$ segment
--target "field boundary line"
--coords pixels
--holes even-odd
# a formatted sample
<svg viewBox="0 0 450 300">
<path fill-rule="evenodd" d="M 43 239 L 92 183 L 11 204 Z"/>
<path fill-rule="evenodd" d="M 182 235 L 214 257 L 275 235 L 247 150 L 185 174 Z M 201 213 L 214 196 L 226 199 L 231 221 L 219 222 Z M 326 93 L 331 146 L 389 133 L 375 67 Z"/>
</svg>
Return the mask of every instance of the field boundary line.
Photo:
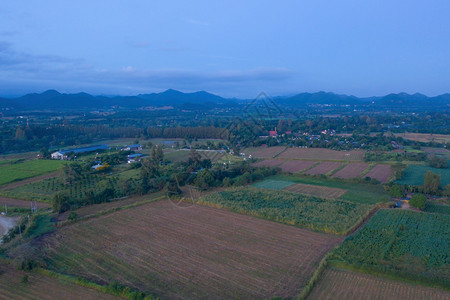
<svg viewBox="0 0 450 300">
<path fill-rule="evenodd" d="M 367 174 L 378 164 L 374 163 L 369 163 L 369 166 L 362 172 L 361 173 L 358 177 L 360 178 L 364 178 L 366 174 Z"/>
<path fill-rule="evenodd" d="M 289 148 L 287 147 L 286 147 L 278 153 L 273 156 L 272 158 L 276 158 L 277 157 L 287 150 Z"/>
<path fill-rule="evenodd" d="M 334 174 L 338 172 L 350 164 L 349 162 L 343 164 L 337 168 L 333 170 L 332 170 L 326 174 L 324 175 L 330 177 L 334 175 Z"/>
<path fill-rule="evenodd" d="M 166 197 L 164 196 L 158 196 L 160 197 L 150 199 L 135 203 L 118 207 L 112 208 L 98 212 L 94 214 L 84 216 L 79 218 L 75 220 L 67 220 L 57 223 L 55 226 L 59 228 L 62 227 L 82 221 L 88 220 L 94 218 L 113 213 L 118 211 L 125 210 L 127 209 L 136 207 L 150 203 L 162 200 Z"/>
</svg>

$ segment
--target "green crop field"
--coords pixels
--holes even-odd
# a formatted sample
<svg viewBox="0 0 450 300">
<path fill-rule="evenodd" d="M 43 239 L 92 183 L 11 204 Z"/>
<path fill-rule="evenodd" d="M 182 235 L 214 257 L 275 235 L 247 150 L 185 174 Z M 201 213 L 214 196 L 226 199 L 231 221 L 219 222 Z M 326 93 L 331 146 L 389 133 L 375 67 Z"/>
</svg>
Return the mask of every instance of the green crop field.
<svg viewBox="0 0 450 300">
<path fill-rule="evenodd" d="M 274 190 L 260 189 L 252 187 L 240 187 L 204 196 L 197 200 L 201 204 L 222 208 L 226 208 L 236 212 L 252 215 L 267 219 L 329 233 L 338 234 L 345 234 L 362 221 L 370 212 L 375 205 L 361 204 L 340 200 L 327 200 L 315 197 L 302 195 L 289 192 Z"/>
<path fill-rule="evenodd" d="M 8 183 L 33 177 L 44 174 L 50 172 L 56 171 L 64 162 L 57 160 L 29 160 L 25 161 L 19 160 L 5 160 L 0 162 L 0 186 Z"/>
<path fill-rule="evenodd" d="M 450 205 L 438 204 L 428 202 L 425 209 L 426 212 L 435 213 L 439 213 L 443 214 L 450 215 Z"/>
<path fill-rule="evenodd" d="M 397 182 L 401 184 L 418 185 L 423 185 L 424 181 L 424 176 L 427 171 L 431 171 L 434 173 L 441 175 L 441 181 L 442 187 L 450 183 L 450 168 L 445 169 L 433 168 L 428 166 L 422 165 L 411 165 L 404 171 L 404 175 L 402 179 L 397 181 Z"/>
<path fill-rule="evenodd" d="M 317 186 L 321 186 L 333 188 L 337 188 L 347 190 L 339 199 L 362 204 L 375 204 L 388 201 L 390 197 L 389 196 L 381 185 L 367 184 L 350 182 L 332 178 L 319 178 L 297 175 L 277 175 L 267 178 L 267 180 L 275 180 L 306 184 Z"/>
<path fill-rule="evenodd" d="M 450 288 L 450 257 L 449 253 L 450 245 L 450 216 L 442 214 L 433 214 L 402 210 L 392 210 L 383 209 L 378 212 L 357 232 L 352 236 L 348 237 L 333 253 L 331 257 L 331 263 L 335 263 L 355 269 L 362 269 L 367 271 L 387 274 L 416 280 L 431 281 Z"/>
<path fill-rule="evenodd" d="M 259 188 L 263 188 L 277 190 L 281 190 L 285 188 L 294 184 L 296 183 L 288 181 L 280 180 L 272 180 L 268 179 L 270 180 L 265 180 L 260 182 L 254 183 L 253 186 Z"/>
</svg>

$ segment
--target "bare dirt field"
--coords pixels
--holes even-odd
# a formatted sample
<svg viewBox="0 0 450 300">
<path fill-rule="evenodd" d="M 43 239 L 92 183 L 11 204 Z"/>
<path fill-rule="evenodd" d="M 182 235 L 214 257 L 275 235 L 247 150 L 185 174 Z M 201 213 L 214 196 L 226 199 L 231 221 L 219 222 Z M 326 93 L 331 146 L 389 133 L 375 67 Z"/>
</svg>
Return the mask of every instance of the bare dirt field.
<svg viewBox="0 0 450 300">
<path fill-rule="evenodd" d="M 365 163 L 350 163 L 342 169 L 335 173 L 332 177 L 344 178 L 345 179 L 358 177 L 361 173 L 369 167 L 369 164 Z"/>
<path fill-rule="evenodd" d="M 257 167 L 265 166 L 266 167 L 275 167 L 280 165 L 283 164 L 284 161 L 282 160 L 271 159 L 267 159 L 253 164 L 252 166 Z"/>
<path fill-rule="evenodd" d="M 13 207 L 27 208 L 31 208 L 31 201 L 16 199 L 8 198 L 0 196 L 0 209 L 5 205 Z M 47 203 L 40 202 L 36 202 L 38 208 L 47 208 L 51 206 Z"/>
<path fill-rule="evenodd" d="M 313 161 L 307 161 L 295 160 L 291 160 L 287 162 L 280 166 L 283 172 L 297 173 L 301 171 L 305 170 L 309 168 L 314 164 L 317 162 Z"/>
<path fill-rule="evenodd" d="M 317 175 L 322 174 L 324 175 L 342 166 L 342 163 L 336 162 L 323 162 L 313 168 L 306 171 L 305 174 L 312 175 Z"/>
<path fill-rule="evenodd" d="M 307 299 L 341 299 L 345 300 L 352 299 L 390 299 L 394 300 L 401 299 L 431 299 L 442 300 L 450 298 L 450 292 L 434 288 L 421 286 L 416 284 L 411 284 L 380 277 L 372 275 L 343 270 L 331 269 L 327 269 L 324 273 L 319 281 Z"/>
<path fill-rule="evenodd" d="M 168 299 L 188 298 L 203 299 L 207 298 L 220 299 L 240 298 L 241 299 L 281 297 L 295 297 L 307 283 L 321 259 L 329 250 L 342 241 L 342 237 L 319 233 L 214 208 L 194 205 L 186 208 L 181 208 L 168 201 L 163 200 L 76 223 L 65 227 L 44 238 L 41 242 L 55 270 L 89 278 L 98 282 L 104 283 L 116 280 L 125 285 Z"/>
<path fill-rule="evenodd" d="M 277 158 L 286 159 L 294 159 L 317 160 L 332 160 L 355 161 L 362 161 L 364 156 L 365 151 L 359 150 L 343 151 L 339 151 L 323 148 L 289 148 L 278 156 Z"/>
<path fill-rule="evenodd" d="M 0 265 L 0 299 L 10 300 L 11 299 L 34 299 L 38 300 L 43 299 L 121 299 L 121 298 L 106 294 L 100 292 L 89 288 L 83 287 L 74 283 L 65 280 L 54 278 L 34 272 L 26 272 L 20 271 L 11 266 L 3 264 L 4 265 Z M 28 282 L 26 283 L 21 282 L 22 278 L 25 274 L 28 275 Z"/>
<path fill-rule="evenodd" d="M 337 188 L 333 188 L 321 186 L 317 186 L 305 184 L 299 184 L 301 183 L 297 184 L 291 185 L 283 189 L 285 191 L 295 192 L 296 193 L 303 194 L 329 199 L 337 199 L 339 198 L 347 192 L 347 190 Z"/>
<path fill-rule="evenodd" d="M 377 179 L 378 180 L 382 183 L 384 183 L 388 181 L 392 174 L 392 171 L 390 165 L 380 164 L 378 164 L 369 171 L 365 176 Z"/>
</svg>

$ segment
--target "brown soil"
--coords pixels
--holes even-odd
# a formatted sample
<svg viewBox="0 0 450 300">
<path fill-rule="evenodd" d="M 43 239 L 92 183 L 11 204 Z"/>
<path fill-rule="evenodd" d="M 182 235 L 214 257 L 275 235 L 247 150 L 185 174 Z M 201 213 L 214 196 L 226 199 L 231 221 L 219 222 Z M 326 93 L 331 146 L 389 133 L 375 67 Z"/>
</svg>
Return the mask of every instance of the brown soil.
<svg viewBox="0 0 450 300">
<path fill-rule="evenodd" d="M 280 166 L 283 172 L 297 173 L 301 171 L 305 170 L 309 168 L 314 164 L 317 162 L 313 161 L 307 161 L 295 160 L 291 160 Z"/>
<path fill-rule="evenodd" d="M 267 221 L 218 209 L 196 205 L 187 207 L 174 206 L 170 201 L 163 200 L 70 225 L 43 239 L 43 246 L 56 269 L 102 282 L 117 280 L 123 284 L 154 293 L 163 298 L 190 298 L 239 299 L 282 297 L 295 297 L 307 283 L 323 256 L 343 239 L 342 237 L 313 232 L 295 227 Z"/>
<path fill-rule="evenodd" d="M 324 175 L 342 166 L 342 163 L 336 162 L 323 162 L 321 163 L 315 167 L 305 172 L 305 174 L 312 175 Z"/>
<path fill-rule="evenodd" d="M 450 292 L 434 288 L 422 286 L 415 284 L 411 284 L 372 275 L 343 270 L 331 269 L 326 270 L 317 284 L 313 289 L 311 293 L 307 299 L 344 299 L 346 300 L 357 299 L 434 299 L 439 300 L 450 299 Z"/>
<path fill-rule="evenodd" d="M 383 183 L 387 182 L 390 177 L 391 177 L 392 173 L 390 165 L 380 164 L 378 164 L 369 171 L 365 176 L 373 178 L 378 180 L 382 183 Z"/>
<path fill-rule="evenodd" d="M 0 209 L 6 204 L 7 206 L 25 208 L 31 208 L 31 201 L 16 199 L 9 198 L 3 197 L 0 196 Z M 47 208 L 51 206 L 47 203 L 40 202 L 36 202 L 38 208 Z"/>
<path fill-rule="evenodd" d="M 332 177 L 344 178 L 345 179 L 354 178 L 358 177 L 361 173 L 369 167 L 370 166 L 366 163 L 350 163 L 342 169 L 335 173 Z"/>
</svg>

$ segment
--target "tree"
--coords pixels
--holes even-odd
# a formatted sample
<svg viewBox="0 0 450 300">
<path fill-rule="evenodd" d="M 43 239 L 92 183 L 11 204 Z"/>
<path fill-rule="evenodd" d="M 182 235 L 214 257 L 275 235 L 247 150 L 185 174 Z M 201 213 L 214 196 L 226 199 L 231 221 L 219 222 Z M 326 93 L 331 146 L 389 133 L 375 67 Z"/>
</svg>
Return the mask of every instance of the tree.
<svg viewBox="0 0 450 300">
<path fill-rule="evenodd" d="M 421 194 L 414 194 L 409 202 L 410 205 L 421 210 L 424 210 L 425 208 L 427 199 L 425 195 Z"/>
<path fill-rule="evenodd" d="M 403 188 L 399 185 L 397 184 L 395 184 L 390 187 L 388 192 L 389 194 L 390 195 L 395 198 L 399 198 L 404 197 L 406 193 L 405 192 Z"/>
<path fill-rule="evenodd" d="M 215 180 L 213 175 L 210 170 L 206 169 L 203 170 L 198 172 L 197 176 L 194 181 L 195 186 L 199 188 L 200 189 L 205 190 L 209 188 L 214 182 Z"/>
<path fill-rule="evenodd" d="M 436 194 L 438 193 L 441 186 L 441 176 L 430 171 L 427 171 L 424 177 L 423 192 L 429 194 Z"/>
<path fill-rule="evenodd" d="M 40 149 L 40 157 L 44 158 L 48 158 L 50 157 L 50 153 L 47 147 L 44 147 Z"/>
<path fill-rule="evenodd" d="M 158 163 L 161 163 L 164 159 L 164 155 L 163 150 L 161 145 L 158 145 L 156 151 L 156 157 L 155 157 Z"/>
<path fill-rule="evenodd" d="M 68 210 L 70 207 L 69 202 L 69 198 L 67 194 L 63 193 L 57 193 L 52 197 L 51 202 L 53 211 L 56 212 L 61 213 Z"/>
</svg>

